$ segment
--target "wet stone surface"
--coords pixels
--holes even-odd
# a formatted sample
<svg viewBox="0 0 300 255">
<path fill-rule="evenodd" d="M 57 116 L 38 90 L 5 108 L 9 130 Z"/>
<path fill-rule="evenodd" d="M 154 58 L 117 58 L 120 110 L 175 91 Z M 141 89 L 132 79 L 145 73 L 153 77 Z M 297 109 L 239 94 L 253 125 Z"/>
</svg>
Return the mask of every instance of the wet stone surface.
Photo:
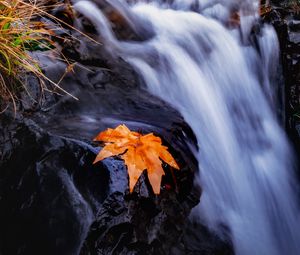
<svg viewBox="0 0 300 255">
<path fill-rule="evenodd" d="M 273 1 L 274 5 L 271 12 L 265 17 L 265 20 L 273 25 L 278 35 L 280 45 L 282 70 L 284 87 L 285 115 L 285 123 L 289 136 L 295 147 L 298 153 L 300 153 L 300 137 L 297 131 L 300 124 L 300 72 L 300 15 L 294 10 L 282 6 L 286 3 Z"/>
<path fill-rule="evenodd" d="M 1 146 L 0 159 L 0 251 L 2 255 L 21 254 L 63 254 L 167 254 L 183 233 L 183 229 L 191 209 L 199 203 L 200 191 L 193 183 L 194 176 L 197 170 L 197 163 L 191 152 L 191 147 L 195 147 L 195 139 L 192 132 L 177 112 L 163 102 L 148 94 L 140 85 L 133 71 L 123 62 L 112 63 L 113 68 L 78 64 L 71 73 L 66 76 L 61 85 L 80 100 L 75 100 L 67 96 L 52 96 L 45 94 L 42 98 L 34 78 L 29 79 L 33 93 L 37 98 L 41 98 L 41 104 L 35 104 L 26 96 L 19 106 L 16 116 L 9 110 L 0 117 L 0 142 Z M 163 138 L 165 144 L 171 147 L 171 150 L 182 169 L 173 173 L 168 167 L 164 166 L 166 175 L 163 179 L 161 196 L 155 197 L 145 174 L 141 177 L 133 194 L 128 194 L 128 176 L 123 162 L 117 157 L 105 160 L 95 165 L 91 164 L 100 148 L 91 142 L 96 134 L 108 127 L 114 127 L 124 122 L 129 128 L 141 132 L 153 132 Z M 62 75 L 65 70 L 64 64 L 48 59 L 42 59 L 43 67 L 50 78 Z"/>
</svg>

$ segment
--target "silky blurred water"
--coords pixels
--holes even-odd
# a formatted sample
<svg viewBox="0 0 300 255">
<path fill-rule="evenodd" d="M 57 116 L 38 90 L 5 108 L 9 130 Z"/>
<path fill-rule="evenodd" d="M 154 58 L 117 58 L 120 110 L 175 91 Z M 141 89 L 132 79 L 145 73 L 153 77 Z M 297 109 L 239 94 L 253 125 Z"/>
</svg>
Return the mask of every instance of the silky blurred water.
<svg viewBox="0 0 300 255">
<path fill-rule="evenodd" d="M 200 149 L 196 154 L 199 164 L 200 173 L 196 180 L 203 189 L 200 205 L 193 211 L 193 219 L 202 221 L 213 231 L 222 236 L 229 235 L 234 246 L 235 253 L 241 255 L 300 255 L 300 228 L 299 209 L 296 203 L 296 188 L 293 173 L 293 155 L 285 135 L 276 118 L 275 84 L 270 78 L 275 73 L 278 60 L 278 42 L 273 27 L 266 25 L 260 25 L 260 32 L 254 35 L 252 29 L 258 18 L 257 9 L 258 1 L 210 1 L 206 0 L 144 1 L 133 1 L 128 6 L 125 1 L 109 0 L 111 4 L 121 12 L 137 33 L 149 33 L 153 35 L 149 40 L 137 42 L 123 42 L 116 39 L 104 14 L 90 1 L 78 1 L 74 8 L 90 19 L 95 25 L 107 48 L 117 55 L 122 57 L 135 68 L 145 82 L 149 91 L 169 103 L 181 113 L 196 135 Z M 238 12 L 240 16 L 240 21 L 230 25 L 231 15 Z M 229 233 L 224 233 L 224 226 L 228 229 Z"/>
</svg>

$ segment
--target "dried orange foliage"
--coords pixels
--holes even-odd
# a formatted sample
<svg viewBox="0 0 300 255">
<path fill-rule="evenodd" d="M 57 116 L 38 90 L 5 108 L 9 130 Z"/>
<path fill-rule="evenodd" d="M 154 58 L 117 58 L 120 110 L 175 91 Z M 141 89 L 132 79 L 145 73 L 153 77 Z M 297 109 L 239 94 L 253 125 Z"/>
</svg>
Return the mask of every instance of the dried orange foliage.
<svg viewBox="0 0 300 255">
<path fill-rule="evenodd" d="M 105 146 L 97 156 L 94 162 L 95 163 L 109 157 L 117 155 L 121 155 L 121 158 L 124 160 L 128 170 L 130 191 L 131 193 L 139 177 L 146 168 L 147 170 L 149 180 L 155 194 L 160 194 L 161 179 L 164 174 L 161 159 L 175 169 L 180 169 L 172 156 L 168 151 L 166 146 L 163 146 L 160 138 L 152 134 L 152 133 L 144 135 L 139 133 L 130 131 L 125 125 L 120 125 L 114 129 L 108 129 L 100 133 L 93 141 L 98 141 L 105 142 Z"/>
</svg>

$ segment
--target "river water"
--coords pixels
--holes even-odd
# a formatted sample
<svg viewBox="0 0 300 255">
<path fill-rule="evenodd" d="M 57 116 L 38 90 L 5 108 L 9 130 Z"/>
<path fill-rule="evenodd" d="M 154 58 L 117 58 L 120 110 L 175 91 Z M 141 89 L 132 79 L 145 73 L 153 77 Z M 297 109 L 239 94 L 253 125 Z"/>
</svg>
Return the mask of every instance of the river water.
<svg viewBox="0 0 300 255">
<path fill-rule="evenodd" d="M 200 221 L 221 237 L 230 236 L 236 255 L 300 255 L 300 228 L 299 209 L 296 203 L 296 190 L 293 165 L 293 155 L 284 132 L 278 122 L 276 115 L 276 100 L 274 96 L 276 88 L 273 78 L 278 61 L 278 42 L 274 29 L 268 25 L 260 25 L 259 32 L 253 33 L 258 17 L 258 1 L 208 1 L 203 0 L 147 1 L 132 1 L 129 5 L 124 1 L 111 0 L 107 1 L 122 14 L 135 32 L 142 35 L 150 35 L 148 39 L 139 42 L 117 41 L 111 29 L 110 24 L 103 13 L 94 3 L 85 0 L 76 2 L 75 9 L 90 19 L 95 25 L 107 48 L 116 55 L 122 57 L 134 67 L 144 81 L 149 91 L 169 103 L 180 112 L 197 137 L 199 148 L 194 154 L 198 160 L 200 172 L 196 180 L 203 189 L 200 205 L 192 212 L 193 219 Z M 234 22 L 233 17 L 239 17 Z"/>
</svg>

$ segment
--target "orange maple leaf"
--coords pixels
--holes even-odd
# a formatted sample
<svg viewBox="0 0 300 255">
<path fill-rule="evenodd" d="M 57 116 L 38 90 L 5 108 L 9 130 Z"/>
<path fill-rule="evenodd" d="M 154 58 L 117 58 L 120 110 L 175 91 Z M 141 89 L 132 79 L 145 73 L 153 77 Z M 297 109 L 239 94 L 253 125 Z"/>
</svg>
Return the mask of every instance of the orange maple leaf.
<svg viewBox="0 0 300 255">
<path fill-rule="evenodd" d="M 124 125 L 120 125 L 114 129 L 108 129 L 100 133 L 93 141 L 101 141 L 106 143 L 104 147 L 97 156 L 94 162 L 95 163 L 109 157 L 117 155 L 121 155 L 121 158 L 124 160 L 128 170 L 130 191 L 131 193 L 139 177 L 146 168 L 147 170 L 149 180 L 155 194 L 160 194 L 161 179 L 164 174 L 161 159 L 175 169 L 180 169 L 172 155 L 168 152 L 167 147 L 162 145 L 161 139 L 151 133 L 144 135 L 131 131 Z"/>
</svg>

